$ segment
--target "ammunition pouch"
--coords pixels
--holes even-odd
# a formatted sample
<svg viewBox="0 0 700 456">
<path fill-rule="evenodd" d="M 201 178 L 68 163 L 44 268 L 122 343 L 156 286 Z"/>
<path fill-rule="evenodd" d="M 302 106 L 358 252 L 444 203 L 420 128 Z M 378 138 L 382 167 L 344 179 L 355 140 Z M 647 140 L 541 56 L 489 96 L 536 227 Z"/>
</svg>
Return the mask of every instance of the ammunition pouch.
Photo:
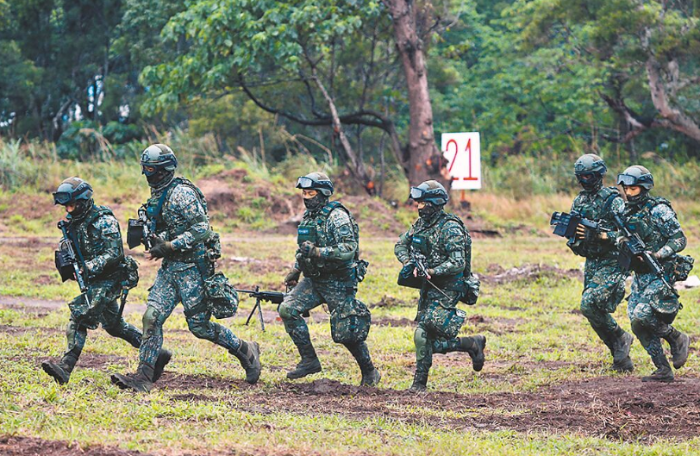
<svg viewBox="0 0 700 456">
<path fill-rule="evenodd" d="M 460 293 L 459 301 L 468 305 L 475 305 L 478 299 L 480 290 L 480 281 L 478 277 L 471 273 L 468 277 L 460 277 L 453 287 L 447 287 L 447 290 L 456 291 Z"/>
<path fill-rule="evenodd" d="M 336 307 L 330 314 L 331 334 L 335 343 L 350 345 L 366 341 L 371 325 L 371 314 L 365 304 L 358 300 L 347 300 L 344 305 Z"/>
<path fill-rule="evenodd" d="M 75 280 L 73 264 L 68 255 L 66 251 L 60 250 L 55 250 L 55 265 L 58 272 L 61 278 L 62 282 L 69 280 Z"/>
<path fill-rule="evenodd" d="M 143 242 L 143 230 L 145 223 L 143 220 L 137 219 L 129 219 L 128 223 L 127 234 L 127 244 L 130 249 L 135 248 Z"/>
<path fill-rule="evenodd" d="M 671 324 L 675 319 L 678 313 L 683 307 L 678 298 L 672 295 L 670 295 L 660 299 L 651 301 L 651 307 L 658 319 L 667 324 Z"/>
<path fill-rule="evenodd" d="M 220 272 L 215 274 L 204 280 L 204 288 L 205 298 L 208 308 L 212 315 L 218 319 L 222 319 L 231 317 L 235 315 L 237 311 L 239 300 L 238 295 L 235 289 L 229 282 L 225 275 Z"/>
<path fill-rule="evenodd" d="M 220 258 L 222 254 L 222 249 L 220 240 L 220 236 L 218 233 L 211 231 L 204 243 L 206 251 L 206 255 L 210 262 L 214 262 Z"/>
<path fill-rule="evenodd" d="M 315 226 L 299 226 L 297 233 L 297 245 L 301 246 L 304 242 L 308 241 L 315 245 L 317 238 L 317 232 Z"/>
</svg>

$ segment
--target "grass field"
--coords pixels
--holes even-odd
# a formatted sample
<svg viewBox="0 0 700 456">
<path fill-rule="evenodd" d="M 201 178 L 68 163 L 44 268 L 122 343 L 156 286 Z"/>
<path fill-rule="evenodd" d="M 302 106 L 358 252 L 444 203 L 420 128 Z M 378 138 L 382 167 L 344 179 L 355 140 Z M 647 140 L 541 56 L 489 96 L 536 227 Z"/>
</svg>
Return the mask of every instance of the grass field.
<svg viewBox="0 0 700 456">
<path fill-rule="evenodd" d="M 671 385 L 642 385 L 638 377 L 653 371 L 651 362 L 637 341 L 631 353 L 638 371 L 631 375 L 618 375 L 608 369 L 610 358 L 578 310 L 581 282 L 582 259 L 570 253 L 560 238 L 522 235 L 474 239 L 473 265 L 484 283 L 480 303 L 467 309 L 469 318 L 461 334 L 483 333 L 488 339 L 485 370 L 474 374 L 467 354 L 436 355 L 427 395 L 412 395 L 403 391 L 411 384 L 413 365 L 413 322 L 417 292 L 394 285 L 398 264 L 393 256 L 393 232 L 384 237 L 362 238 L 363 255 L 371 262 L 369 276 L 360 286 L 358 297 L 371 307 L 374 324 L 367 342 L 383 377 L 379 388 L 359 388 L 359 372 L 348 352 L 331 342 L 327 314 L 320 308 L 312 312 L 309 325 L 324 371 L 293 383 L 284 375 L 297 361 L 296 351 L 269 303 L 265 305 L 266 333 L 261 332 L 256 319 L 250 327 L 242 325 L 254 302 L 243 297 L 237 317 L 222 322 L 244 339 L 261 343 L 264 373 L 255 387 L 243 383 L 244 372 L 225 350 L 191 336 L 181 313 L 174 314 L 165 325 L 165 343 L 175 354 L 156 390 L 146 396 L 123 392 L 109 382 L 110 373 L 135 370 L 137 351 L 100 330 L 90 332 L 88 342 L 69 385 L 60 388 L 40 370 L 40 362 L 63 353 L 67 307 L 61 304 L 76 294 L 75 283 L 60 284 L 52 264 L 55 238 L 13 238 L 0 244 L 0 426 L 0 454 L 29 454 L 33 446 L 74 454 L 133 454 L 137 451 L 153 454 L 398 454 L 695 454 L 700 446 L 700 362 L 697 347 Z M 291 236 L 226 234 L 221 269 L 241 288 L 255 285 L 278 291 L 293 254 L 294 240 Z M 146 295 L 158 265 L 145 260 L 139 249 L 133 253 L 141 264 L 142 279 L 127 308 L 127 319 L 139 327 Z M 696 341 L 700 333 L 699 289 L 680 292 L 685 306 L 676 324 Z M 630 326 L 621 305 L 615 316 L 628 331 Z M 700 248 L 692 235 L 688 252 L 697 258 Z M 71 451 L 63 442 L 76 442 Z"/>
</svg>

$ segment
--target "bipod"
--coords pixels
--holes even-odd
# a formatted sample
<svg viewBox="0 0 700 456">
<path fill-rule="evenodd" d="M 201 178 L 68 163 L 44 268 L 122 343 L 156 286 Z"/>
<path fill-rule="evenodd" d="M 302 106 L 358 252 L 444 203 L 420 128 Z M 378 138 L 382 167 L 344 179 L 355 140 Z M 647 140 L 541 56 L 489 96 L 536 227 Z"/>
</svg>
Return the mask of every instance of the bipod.
<svg viewBox="0 0 700 456">
<path fill-rule="evenodd" d="M 256 302 L 247 319 L 245 325 L 249 325 L 250 321 L 257 309 L 259 315 L 258 315 L 261 326 L 262 331 L 265 332 L 265 324 L 264 324 L 262 308 L 261 303 L 261 298 L 258 296 L 256 296 Z M 256 286 L 254 291 L 257 293 L 260 291 L 260 287 Z"/>
</svg>

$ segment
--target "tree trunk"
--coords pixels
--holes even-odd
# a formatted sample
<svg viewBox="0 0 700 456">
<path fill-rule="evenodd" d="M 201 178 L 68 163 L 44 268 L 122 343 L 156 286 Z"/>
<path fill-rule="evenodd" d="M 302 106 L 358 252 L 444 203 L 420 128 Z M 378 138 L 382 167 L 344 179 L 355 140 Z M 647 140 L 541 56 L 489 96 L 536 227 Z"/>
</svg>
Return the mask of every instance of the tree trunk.
<svg viewBox="0 0 700 456">
<path fill-rule="evenodd" d="M 402 160 L 410 185 L 417 185 L 425 180 L 434 179 L 444 184 L 449 184 L 448 180 L 444 178 L 441 172 L 446 166 L 445 160 L 435 144 L 432 107 L 430 99 L 423 43 L 418 34 L 416 26 L 416 11 L 411 0 L 382 0 L 389 10 L 393 20 L 396 44 L 403 66 L 407 86 L 410 111 L 409 139 L 408 147 L 402 151 Z"/>
</svg>

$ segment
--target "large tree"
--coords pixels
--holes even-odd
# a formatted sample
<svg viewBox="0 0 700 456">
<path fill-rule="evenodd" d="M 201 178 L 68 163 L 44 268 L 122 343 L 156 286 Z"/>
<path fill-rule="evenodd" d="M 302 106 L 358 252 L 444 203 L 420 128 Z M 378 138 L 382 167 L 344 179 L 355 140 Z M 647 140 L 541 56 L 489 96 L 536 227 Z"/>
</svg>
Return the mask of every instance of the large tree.
<svg viewBox="0 0 700 456">
<path fill-rule="evenodd" d="M 441 156 L 435 145 L 425 63 L 423 39 L 434 29 L 420 26 L 420 19 L 426 19 L 429 9 L 417 10 L 412 3 L 334 0 L 259 1 L 237 0 L 193 0 L 185 10 L 170 20 L 163 33 L 166 41 L 184 43 L 182 52 L 173 60 L 144 68 L 141 81 L 149 88 L 150 101 L 146 108 L 155 111 L 184 102 L 223 95 L 240 89 L 262 109 L 300 125 L 329 128 L 332 133 L 331 142 L 335 144 L 351 173 L 371 193 L 374 188 L 373 175 L 366 167 L 361 134 L 367 128 L 379 129 L 387 135 L 391 150 L 413 184 L 429 178 L 440 178 Z M 402 86 L 407 87 L 410 120 L 407 145 L 402 144 L 392 112 L 406 97 L 396 90 Z M 403 73 L 397 61 L 399 57 L 403 63 Z"/>
</svg>

